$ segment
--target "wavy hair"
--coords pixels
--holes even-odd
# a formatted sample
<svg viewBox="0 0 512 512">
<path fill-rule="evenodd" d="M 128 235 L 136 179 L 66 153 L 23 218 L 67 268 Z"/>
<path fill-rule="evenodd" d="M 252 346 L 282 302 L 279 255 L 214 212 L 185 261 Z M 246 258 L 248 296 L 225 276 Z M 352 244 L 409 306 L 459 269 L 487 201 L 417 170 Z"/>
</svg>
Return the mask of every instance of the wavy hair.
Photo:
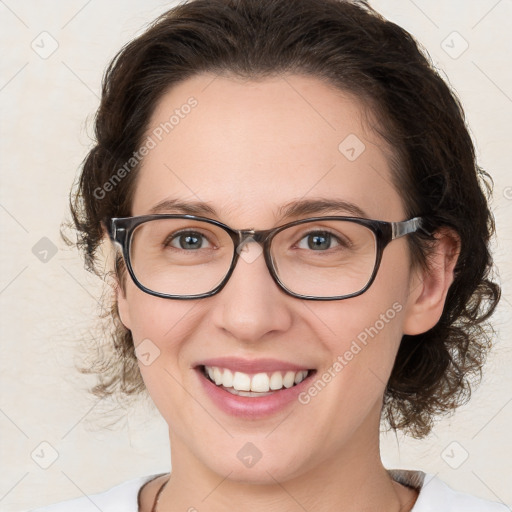
<svg viewBox="0 0 512 512">
<path fill-rule="evenodd" d="M 110 63 L 103 77 L 101 101 L 95 117 L 95 142 L 84 161 L 70 198 L 72 225 L 76 230 L 76 243 L 84 255 L 87 269 L 104 277 L 98 255 L 103 237 L 101 219 L 129 215 L 137 171 L 137 166 L 104 197 L 98 198 L 98 192 L 139 148 L 155 105 L 172 86 L 202 72 L 255 80 L 288 74 L 310 75 L 358 98 L 376 121 L 372 127 L 392 148 L 392 175 L 397 190 L 408 192 L 402 195 L 407 215 L 426 215 L 428 232 L 433 233 L 445 226 L 454 230 L 461 239 L 460 253 L 442 316 L 435 327 L 417 336 L 403 336 L 384 396 L 382 416 L 392 428 L 421 439 L 431 431 L 435 417 L 451 411 L 468 400 L 475 380 L 480 380 L 485 359 L 491 345 L 492 331 L 487 321 L 498 303 L 501 288 L 490 278 L 493 267 L 488 243 L 494 232 L 494 221 L 488 203 L 492 182 L 487 172 L 478 166 L 461 102 L 435 68 L 426 50 L 404 29 L 385 19 L 364 1 L 324 0 L 194 0 L 178 5 L 156 19 L 144 33 L 123 47 Z M 131 332 L 120 323 L 115 297 L 107 296 L 109 312 L 106 316 L 109 338 L 96 359 L 80 371 L 97 374 L 98 382 L 91 390 L 97 396 L 133 397 L 146 390 L 136 360 Z M 414 264 L 427 265 L 433 238 L 420 233 L 407 237 Z M 116 274 L 122 272 L 122 262 L 117 259 Z"/>
</svg>

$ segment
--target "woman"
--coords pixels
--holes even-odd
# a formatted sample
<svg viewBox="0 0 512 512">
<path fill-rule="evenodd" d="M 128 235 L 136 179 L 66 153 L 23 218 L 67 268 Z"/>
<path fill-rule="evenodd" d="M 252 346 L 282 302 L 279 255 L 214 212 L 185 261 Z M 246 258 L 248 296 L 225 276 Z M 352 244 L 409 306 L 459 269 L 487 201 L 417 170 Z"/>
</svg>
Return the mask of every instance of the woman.
<svg viewBox="0 0 512 512">
<path fill-rule="evenodd" d="M 379 422 L 419 438 L 428 435 L 436 416 L 456 408 L 467 397 L 469 378 L 479 372 L 489 344 L 481 324 L 494 312 L 500 288 L 488 278 L 492 263 L 487 245 L 494 225 L 484 192 L 486 173 L 478 167 L 460 104 L 406 31 L 382 18 L 366 4 L 336 0 L 195 0 L 170 10 L 118 54 L 107 70 L 96 122 L 97 143 L 86 158 L 71 210 L 88 267 L 101 274 L 99 249 L 112 247 L 115 252 L 115 361 L 103 365 L 95 392 L 100 396 L 147 391 L 169 426 L 172 473 L 143 476 L 97 495 L 61 503 L 39 510 L 166 511 L 285 510 L 346 511 L 506 511 L 506 506 L 452 490 L 440 479 L 426 472 L 385 469 L 379 454 Z"/>
</svg>

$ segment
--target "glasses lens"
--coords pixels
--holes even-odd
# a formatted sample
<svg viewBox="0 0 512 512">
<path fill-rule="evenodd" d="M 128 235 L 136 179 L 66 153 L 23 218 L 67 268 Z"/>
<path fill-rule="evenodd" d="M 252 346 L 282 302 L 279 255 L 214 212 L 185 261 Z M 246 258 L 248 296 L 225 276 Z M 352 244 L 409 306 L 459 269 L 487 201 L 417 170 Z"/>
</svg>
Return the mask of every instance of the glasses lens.
<svg viewBox="0 0 512 512">
<path fill-rule="evenodd" d="M 224 278 L 229 270 L 233 255 L 233 242 L 227 232 L 211 223 L 188 219 L 154 219 L 139 225 L 133 232 L 130 247 L 130 258 L 133 271 L 140 284 L 155 292 L 170 295 L 193 295 L 206 293 L 214 289 Z"/>
<path fill-rule="evenodd" d="M 284 286 L 293 293 L 317 297 L 333 297 L 353 294 L 363 289 L 370 280 L 375 266 L 377 250 L 376 238 L 372 230 L 356 222 L 337 220 L 322 220 L 308 222 L 287 228 L 279 232 L 272 241 L 272 257 L 277 275 Z"/>
</svg>

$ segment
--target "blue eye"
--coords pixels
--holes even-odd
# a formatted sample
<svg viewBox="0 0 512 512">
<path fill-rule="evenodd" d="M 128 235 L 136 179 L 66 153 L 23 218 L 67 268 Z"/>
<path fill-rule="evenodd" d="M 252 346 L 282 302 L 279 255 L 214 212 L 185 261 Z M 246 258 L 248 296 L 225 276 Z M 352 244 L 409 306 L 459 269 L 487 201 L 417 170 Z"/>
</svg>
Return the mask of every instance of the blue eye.
<svg viewBox="0 0 512 512">
<path fill-rule="evenodd" d="M 169 235 L 165 241 L 163 246 L 167 247 L 170 246 L 177 249 L 190 250 L 206 248 L 208 243 L 208 241 L 206 237 L 200 233 L 193 231 L 183 231 L 176 234 Z"/>
</svg>

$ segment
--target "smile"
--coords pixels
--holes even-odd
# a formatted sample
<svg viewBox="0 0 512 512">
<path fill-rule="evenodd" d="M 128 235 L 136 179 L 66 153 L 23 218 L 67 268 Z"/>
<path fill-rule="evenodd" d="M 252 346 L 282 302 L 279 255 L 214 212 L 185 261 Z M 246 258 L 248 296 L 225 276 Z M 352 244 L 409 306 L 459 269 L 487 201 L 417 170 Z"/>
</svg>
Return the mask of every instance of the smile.
<svg viewBox="0 0 512 512">
<path fill-rule="evenodd" d="M 294 405 L 299 404 L 299 395 L 311 385 L 317 370 L 276 360 L 245 361 L 241 359 L 231 358 L 218 358 L 214 360 L 205 361 L 192 366 L 199 380 L 199 384 L 208 401 L 229 416 L 249 420 L 255 420 L 269 418 L 288 409 Z"/>
<path fill-rule="evenodd" d="M 205 376 L 213 383 L 231 393 L 240 396 L 264 396 L 272 394 L 284 388 L 288 389 L 300 383 L 309 375 L 312 370 L 306 370 L 294 371 L 288 370 L 268 372 L 263 372 L 252 374 L 239 371 L 231 371 L 231 369 L 214 366 L 203 366 L 202 369 Z"/>
</svg>

